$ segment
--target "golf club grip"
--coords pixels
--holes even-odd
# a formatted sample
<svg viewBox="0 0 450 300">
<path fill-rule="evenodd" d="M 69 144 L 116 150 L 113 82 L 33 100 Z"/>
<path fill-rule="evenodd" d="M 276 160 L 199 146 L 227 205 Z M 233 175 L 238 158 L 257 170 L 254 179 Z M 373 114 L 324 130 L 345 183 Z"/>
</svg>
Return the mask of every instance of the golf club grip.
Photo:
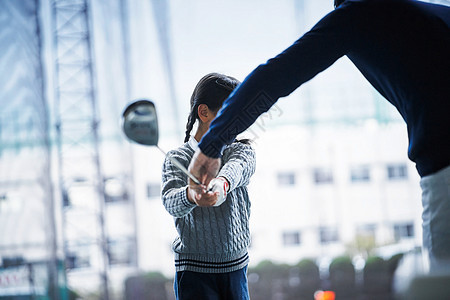
<svg viewBox="0 0 450 300">
<path fill-rule="evenodd" d="M 197 184 L 199 185 L 201 184 L 199 180 L 190 173 L 179 161 L 172 157 L 168 156 L 168 157 L 172 162 L 173 163 L 190 178 Z"/>
</svg>

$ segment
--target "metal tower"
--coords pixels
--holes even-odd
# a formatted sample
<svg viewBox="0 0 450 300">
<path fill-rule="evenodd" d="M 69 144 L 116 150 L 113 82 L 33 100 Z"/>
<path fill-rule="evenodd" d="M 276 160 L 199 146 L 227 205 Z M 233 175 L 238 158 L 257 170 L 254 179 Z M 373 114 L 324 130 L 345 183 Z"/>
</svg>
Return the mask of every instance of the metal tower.
<svg viewBox="0 0 450 300">
<path fill-rule="evenodd" d="M 68 281 L 70 285 L 71 272 L 76 272 L 76 268 L 83 268 L 86 276 L 99 279 L 97 283 L 103 290 L 103 299 L 109 299 L 109 291 L 108 276 L 109 270 L 107 234 L 105 228 L 105 205 L 104 182 L 99 157 L 98 109 L 96 101 L 96 85 L 94 71 L 90 11 L 88 0 L 53 0 L 52 6 L 55 54 L 55 89 L 56 136 L 58 145 L 59 173 L 59 183 L 63 201 L 62 208 L 62 228 L 63 247 L 66 264 Z"/>
</svg>

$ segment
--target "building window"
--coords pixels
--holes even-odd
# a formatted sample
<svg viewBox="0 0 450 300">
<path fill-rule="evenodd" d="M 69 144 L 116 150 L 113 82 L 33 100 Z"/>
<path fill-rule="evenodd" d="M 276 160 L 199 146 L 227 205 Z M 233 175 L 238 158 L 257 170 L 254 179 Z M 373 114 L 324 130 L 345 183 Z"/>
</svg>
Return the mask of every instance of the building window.
<svg viewBox="0 0 450 300">
<path fill-rule="evenodd" d="M 148 198 L 159 197 L 161 192 L 160 184 L 158 183 L 148 183 L 147 186 L 147 196 Z"/>
<path fill-rule="evenodd" d="M 319 229 L 320 243 L 322 244 L 326 244 L 339 241 L 339 237 L 338 233 L 337 228 L 326 227 L 322 227 Z"/>
<path fill-rule="evenodd" d="M 26 260 L 21 256 L 12 256 L 10 257 L 3 257 L 2 259 L 2 263 L 1 267 L 4 268 L 13 267 L 22 266 L 27 264 Z M 0 279 L 0 284 L 9 282 L 7 280 L 3 282 Z M 6 273 L 1 274 L 4 276 L 5 274 Z M 6 279 L 5 277 L 2 278 Z"/>
<path fill-rule="evenodd" d="M 283 186 L 292 186 L 296 184 L 296 174 L 293 172 L 279 172 L 277 175 L 277 179 L 278 185 Z"/>
<path fill-rule="evenodd" d="M 317 168 L 315 169 L 314 170 L 314 182 L 317 184 L 326 184 L 333 183 L 333 177 L 332 170 L 327 168 Z"/>
<path fill-rule="evenodd" d="M 127 265 L 132 264 L 132 259 L 134 251 L 134 244 L 130 238 L 124 238 L 120 239 L 108 240 L 108 245 L 109 261 L 110 265 L 126 264 Z"/>
<path fill-rule="evenodd" d="M 115 178 L 112 178 L 105 180 L 104 188 L 105 190 L 105 201 L 110 203 L 113 202 L 119 202 L 128 201 L 129 197 L 123 182 Z"/>
<path fill-rule="evenodd" d="M 89 253 L 89 248 L 87 247 L 80 247 L 76 250 L 71 252 L 67 257 L 67 267 L 70 269 L 83 268 L 87 268 L 91 266 L 90 258 Z"/>
<path fill-rule="evenodd" d="M 283 235 L 283 245 L 286 246 L 293 246 L 300 245 L 301 241 L 301 235 L 299 231 L 296 231 L 292 232 L 284 232 Z"/>
<path fill-rule="evenodd" d="M 414 224 L 412 223 L 406 223 L 402 224 L 395 224 L 394 227 L 394 237 L 396 241 L 407 238 L 411 238 L 414 237 Z"/>
<path fill-rule="evenodd" d="M 388 165 L 387 167 L 387 171 L 388 179 L 391 180 L 397 180 L 406 179 L 407 177 L 407 166 L 404 164 L 397 164 L 395 165 Z"/>
<path fill-rule="evenodd" d="M 356 166 L 351 168 L 351 181 L 354 182 L 366 182 L 370 181 L 370 168 L 367 166 L 361 165 L 363 166 Z"/>
</svg>

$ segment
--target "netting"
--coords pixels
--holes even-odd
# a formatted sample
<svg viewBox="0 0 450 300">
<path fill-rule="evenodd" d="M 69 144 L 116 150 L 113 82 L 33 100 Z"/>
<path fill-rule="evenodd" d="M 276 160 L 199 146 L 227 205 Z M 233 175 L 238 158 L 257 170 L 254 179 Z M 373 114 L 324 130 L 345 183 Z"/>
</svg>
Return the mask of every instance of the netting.
<svg viewBox="0 0 450 300">
<path fill-rule="evenodd" d="M 38 21 L 37 17 L 38 7 L 37 1 L 33 0 L 21 1 L 8 0 L 0 2 L 0 25 L 2 29 L 0 36 L 0 167 L 0 251 L 2 259 L 10 257 L 21 257 L 26 250 L 33 248 L 33 259 L 43 259 L 48 254 L 48 219 L 46 211 L 50 197 L 48 130 L 47 110 L 43 93 L 43 78 L 40 54 L 40 38 Z"/>
</svg>

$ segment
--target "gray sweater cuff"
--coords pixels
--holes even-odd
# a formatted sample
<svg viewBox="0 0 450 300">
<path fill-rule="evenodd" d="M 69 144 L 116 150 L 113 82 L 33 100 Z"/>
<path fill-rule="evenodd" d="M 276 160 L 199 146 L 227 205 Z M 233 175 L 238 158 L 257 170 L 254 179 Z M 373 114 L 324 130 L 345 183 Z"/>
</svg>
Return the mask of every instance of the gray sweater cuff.
<svg viewBox="0 0 450 300">
<path fill-rule="evenodd" d="M 182 189 L 181 200 L 182 203 L 186 208 L 191 209 L 197 206 L 195 203 L 190 202 L 187 196 L 187 191 L 188 187 Z"/>
<path fill-rule="evenodd" d="M 236 188 L 242 174 L 237 170 L 233 169 L 235 168 L 227 167 L 223 167 L 225 168 L 222 168 L 217 176 L 218 177 L 222 177 L 226 178 L 230 186 L 229 187 L 229 191 L 227 192 L 230 192 Z"/>
</svg>

